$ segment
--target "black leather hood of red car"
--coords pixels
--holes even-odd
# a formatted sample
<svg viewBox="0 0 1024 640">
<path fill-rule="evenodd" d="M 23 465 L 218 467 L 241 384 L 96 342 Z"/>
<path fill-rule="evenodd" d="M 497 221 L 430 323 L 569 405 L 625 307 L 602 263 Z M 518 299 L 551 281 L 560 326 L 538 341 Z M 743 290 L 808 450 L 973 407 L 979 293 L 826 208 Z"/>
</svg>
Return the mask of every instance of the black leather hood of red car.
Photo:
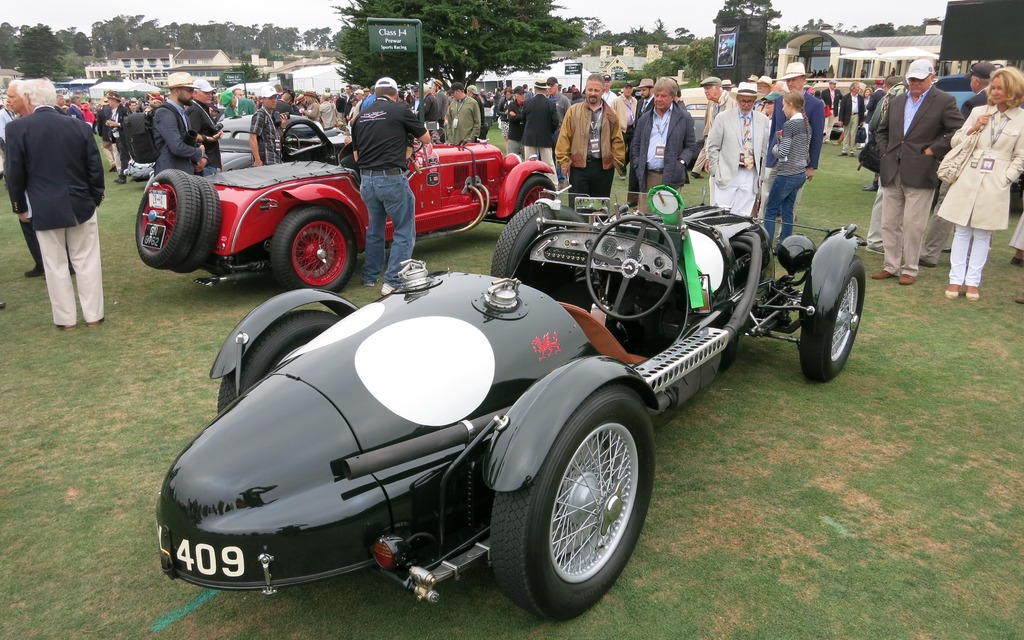
<svg viewBox="0 0 1024 640">
<path fill-rule="evenodd" d="M 350 169 L 318 162 L 297 162 L 262 166 L 217 173 L 213 180 L 216 185 L 247 189 L 262 189 L 293 180 L 330 176 L 334 176 L 353 173 Z"/>
</svg>

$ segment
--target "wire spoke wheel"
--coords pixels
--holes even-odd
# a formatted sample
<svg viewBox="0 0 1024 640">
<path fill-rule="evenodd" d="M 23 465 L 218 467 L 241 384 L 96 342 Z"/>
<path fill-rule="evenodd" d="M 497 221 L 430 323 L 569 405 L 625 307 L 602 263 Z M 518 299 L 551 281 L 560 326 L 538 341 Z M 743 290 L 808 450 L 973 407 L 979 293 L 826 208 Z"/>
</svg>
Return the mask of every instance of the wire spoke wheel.
<svg viewBox="0 0 1024 640">
<path fill-rule="evenodd" d="M 628 430 L 620 424 L 608 424 L 588 436 L 575 452 L 562 478 L 555 501 L 551 519 L 550 540 L 551 559 L 557 573 L 568 582 L 581 582 L 591 577 L 602 568 L 622 538 L 623 523 L 629 521 L 638 474 L 638 457 L 636 444 Z"/>
<path fill-rule="evenodd" d="M 313 286 L 323 286 L 335 279 L 341 271 L 345 260 L 346 246 L 339 228 L 320 221 L 309 224 L 298 232 L 292 246 L 292 257 L 295 270 L 299 277 Z"/>
<path fill-rule="evenodd" d="M 837 317 L 832 336 L 831 359 L 836 362 L 842 355 L 852 337 L 860 318 L 857 311 L 858 287 L 857 279 L 850 279 L 844 289 L 838 310 Z"/>
</svg>

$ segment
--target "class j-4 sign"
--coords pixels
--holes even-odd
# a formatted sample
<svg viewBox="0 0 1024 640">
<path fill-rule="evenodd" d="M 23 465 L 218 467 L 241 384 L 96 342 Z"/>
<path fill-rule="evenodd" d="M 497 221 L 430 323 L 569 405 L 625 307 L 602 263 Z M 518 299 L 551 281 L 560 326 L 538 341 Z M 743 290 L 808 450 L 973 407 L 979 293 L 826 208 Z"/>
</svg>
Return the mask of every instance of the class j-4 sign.
<svg viewBox="0 0 1024 640">
<path fill-rule="evenodd" d="M 371 18 L 368 22 L 369 40 L 369 49 L 373 52 L 416 52 L 419 40 L 419 25 L 411 22 L 404 24 L 396 21 L 378 22 Z"/>
</svg>

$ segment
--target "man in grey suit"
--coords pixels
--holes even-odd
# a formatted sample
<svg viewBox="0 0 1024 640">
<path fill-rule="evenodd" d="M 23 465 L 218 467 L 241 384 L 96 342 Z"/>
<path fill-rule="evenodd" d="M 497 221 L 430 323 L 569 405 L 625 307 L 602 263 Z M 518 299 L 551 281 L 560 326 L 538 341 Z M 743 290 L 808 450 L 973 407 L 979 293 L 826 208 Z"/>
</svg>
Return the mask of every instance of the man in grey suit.
<svg viewBox="0 0 1024 640">
<path fill-rule="evenodd" d="M 738 86 L 736 101 L 738 107 L 721 112 L 715 120 L 710 131 L 706 146 L 711 178 L 715 186 L 712 204 L 730 208 L 733 213 L 748 216 L 752 214 L 764 167 L 770 140 L 770 121 L 768 117 L 753 109 L 757 99 L 757 88 L 755 83 L 745 82 Z"/>
<path fill-rule="evenodd" d="M 898 96 L 891 100 L 885 119 L 880 122 L 875 135 L 880 153 L 880 183 L 883 188 L 882 239 L 885 259 L 883 269 L 870 277 L 880 280 L 898 277 L 900 285 L 913 285 L 918 274 L 921 243 L 935 191 L 939 184 L 936 172 L 940 160 L 950 150 L 952 134 L 965 122 L 952 96 L 932 86 L 936 71 L 929 59 L 918 59 L 911 64 L 908 71 L 909 92 Z"/>
</svg>

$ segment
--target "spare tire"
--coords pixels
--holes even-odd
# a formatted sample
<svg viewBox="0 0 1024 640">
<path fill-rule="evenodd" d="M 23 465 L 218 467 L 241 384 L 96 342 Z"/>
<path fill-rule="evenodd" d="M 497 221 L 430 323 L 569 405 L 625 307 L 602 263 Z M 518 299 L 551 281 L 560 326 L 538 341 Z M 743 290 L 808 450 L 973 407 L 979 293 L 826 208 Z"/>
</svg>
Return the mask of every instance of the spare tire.
<svg viewBox="0 0 1024 640">
<path fill-rule="evenodd" d="M 141 259 L 148 266 L 159 269 L 170 269 L 179 265 L 189 252 L 195 241 L 201 209 L 200 192 L 188 173 L 170 168 L 158 174 L 145 190 L 139 208 L 136 223 L 136 246 Z"/>
<path fill-rule="evenodd" d="M 206 262 L 213 252 L 220 232 L 221 220 L 221 210 L 218 192 L 210 178 L 195 175 L 190 177 L 200 194 L 200 202 L 196 238 L 191 248 L 183 260 L 176 266 L 170 267 L 174 271 L 180 273 L 189 273 L 196 270 Z"/>
</svg>

